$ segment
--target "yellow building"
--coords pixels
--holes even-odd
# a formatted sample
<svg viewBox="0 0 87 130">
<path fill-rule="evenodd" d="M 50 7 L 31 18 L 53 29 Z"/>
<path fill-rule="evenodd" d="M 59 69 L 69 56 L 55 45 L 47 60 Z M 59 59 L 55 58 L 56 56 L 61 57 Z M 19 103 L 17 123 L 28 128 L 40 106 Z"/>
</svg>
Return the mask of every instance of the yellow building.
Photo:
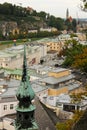
<svg viewBox="0 0 87 130">
<path fill-rule="evenodd" d="M 48 72 L 48 77 L 42 79 L 41 82 L 46 86 L 48 86 L 48 95 L 51 96 L 55 96 L 59 95 L 63 93 L 67 93 L 78 92 L 78 89 L 80 92 L 80 87 L 81 83 L 75 79 L 75 77 L 72 73 L 71 75 L 71 71 L 67 69 L 62 68 L 58 68 L 56 69 L 52 69 L 52 70 Z"/>
<path fill-rule="evenodd" d="M 46 43 L 48 48 L 48 52 L 49 51 L 53 50 L 58 52 L 59 55 L 59 52 L 63 49 L 64 43 L 64 41 L 59 41 L 57 42 L 48 42 Z"/>
<path fill-rule="evenodd" d="M 70 40 L 71 38 L 69 37 L 71 36 L 67 34 L 63 35 L 64 34 L 57 36 L 59 37 L 53 38 L 46 38 L 36 41 L 40 44 L 46 44 L 47 46 L 47 51 L 51 51 L 52 50 L 57 51 L 59 55 L 60 52 L 63 48 L 66 40 Z"/>
<path fill-rule="evenodd" d="M 61 68 L 63 69 L 59 68 L 58 70 L 54 70 L 48 73 L 48 75 L 53 77 L 58 78 L 65 76 L 69 76 L 67 75 L 71 74 L 70 70 L 66 69 Z"/>
<path fill-rule="evenodd" d="M 57 96 L 63 93 L 68 93 L 68 88 L 66 87 L 62 87 L 64 88 L 56 89 L 50 89 L 52 88 L 48 89 L 48 96 Z"/>
</svg>

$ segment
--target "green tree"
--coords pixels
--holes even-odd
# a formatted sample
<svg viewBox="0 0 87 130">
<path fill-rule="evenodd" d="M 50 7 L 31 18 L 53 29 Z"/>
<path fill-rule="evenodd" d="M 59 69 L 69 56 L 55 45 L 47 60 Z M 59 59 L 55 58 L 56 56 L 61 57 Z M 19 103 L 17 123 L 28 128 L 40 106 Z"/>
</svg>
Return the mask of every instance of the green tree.
<svg viewBox="0 0 87 130">
<path fill-rule="evenodd" d="M 73 67 L 74 67 L 81 70 L 85 72 L 87 72 L 87 47 L 83 49 L 82 53 L 79 54 L 74 57 Z"/>
<path fill-rule="evenodd" d="M 74 20 L 73 18 L 72 25 L 72 29 L 75 33 L 76 31 L 77 23 L 75 18 Z"/>
<path fill-rule="evenodd" d="M 63 64 L 64 68 L 65 67 L 73 66 L 72 65 L 75 59 L 75 57 L 77 54 L 81 54 L 83 51 L 82 52 L 83 48 L 83 45 L 79 44 L 79 42 L 73 39 L 71 40 L 66 41 L 65 46 L 64 50 L 65 48 L 65 56 L 66 56 L 65 60 Z"/>
<path fill-rule="evenodd" d="M 67 31 L 72 30 L 72 21 L 71 23 L 69 19 L 66 19 L 65 22 L 66 27 Z"/>
<path fill-rule="evenodd" d="M 84 112 L 85 111 L 75 111 L 74 114 L 73 118 L 65 121 L 66 122 L 61 123 L 57 123 L 56 125 L 56 129 L 59 130 L 72 130 L 74 124 L 80 119 Z"/>
<path fill-rule="evenodd" d="M 58 29 L 59 30 L 63 30 L 64 28 L 64 20 L 60 18 L 57 18 L 53 16 L 50 16 L 49 20 L 48 21 L 48 26 L 54 27 Z"/>
<path fill-rule="evenodd" d="M 4 37 L 1 30 L 0 31 L 0 40 L 3 40 L 4 38 Z"/>
<path fill-rule="evenodd" d="M 43 11 L 42 11 L 38 13 L 37 16 L 41 17 L 45 20 L 46 20 L 46 16 L 47 14 Z"/>
<path fill-rule="evenodd" d="M 72 22 L 68 19 L 65 20 L 65 26 L 66 24 L 67 31 L 72 30 L 75 32 L 76 32 L 76 25 L 77 27 L 76 19 L 72 19 Z"/>
<path fill-rule="evenodd" d="M 82 10 L 87 12 L 87 0 L 80 0 L 83 1 L 83 5 L 81 5 L 81 8 Z"/>
</svg>

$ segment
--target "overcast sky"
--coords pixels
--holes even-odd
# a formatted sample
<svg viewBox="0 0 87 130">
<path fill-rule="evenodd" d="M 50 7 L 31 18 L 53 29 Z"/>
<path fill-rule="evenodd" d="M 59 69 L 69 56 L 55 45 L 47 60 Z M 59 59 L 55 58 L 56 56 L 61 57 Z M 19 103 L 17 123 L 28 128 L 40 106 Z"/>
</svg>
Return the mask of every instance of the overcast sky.
<svg viewBox="0 0 87 130">
<path fill-rule="evenodd" d="M 86 13 L 82 11 L 81 10 L 80 8 L 81 0 L 0 0 L 0 2 L 1 4 L 5 2 L 12 3 L 12 4 L 21 5 L 22 7 L 26 7 L 29 6 L 36 10 L 37 12 L 41 11 L 45 11 L 45 12 L 55 16 L 57 17 L 66 18 L 66 11 L 68 7 L 69 11 L 69 15 L 73 17 L 74 18 L 87 18 L 87 13 Z"/>
</svg>

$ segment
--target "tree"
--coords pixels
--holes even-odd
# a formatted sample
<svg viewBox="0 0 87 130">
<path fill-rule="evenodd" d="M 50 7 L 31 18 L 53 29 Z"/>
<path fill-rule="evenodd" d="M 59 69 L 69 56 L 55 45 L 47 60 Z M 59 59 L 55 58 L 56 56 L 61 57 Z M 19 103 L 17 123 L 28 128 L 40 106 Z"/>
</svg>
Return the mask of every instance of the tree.
<svg viewBox="0 0 87 130">
<path fill-rule="evenodd" d="M 54 27 L 58 29 L 59 30 L 63 30 L 64 28 L 64 20 L 60 18 L 57 18 L 51 15 L 48 21 L 48 26 Z"/>
<path fill-rule="evenodd" d="M 66 19 L 65 22 L 65 26 L 66 24 L 67 31 L 72 30 L 72 21 L 71 23 L 69 19 Z"/>
<path fill-rule="evenodd" d="M 65 67 L 73 66 L 72 65 L 75 59 L 75 57 L 77 54 L 81 54 L 83 49 L 83 45 L 79 44 L 79 42 L 73 39 L 72 40 L 66 41 L 65 46 L 65 53 L 66 57 L 64 62 L 63 65 Z"/>
<path fill-rule="evenodd" d="M 72 19 L 72 23 L 70 20 L 71 19 L 66 19 L 65 22 L 65 26 L 66 24 L 67 31 L 72 30 L 75 32 L 76 32 L 76 25 L 77 27 L 76 19 Z"/>
<path fill-rule="evenodd" d="M 74 67 L 81 70 L 85 72 L 87 72 L 87 47 L 83 49 L 83 53 L 76 55 L 74 59 L 73 67 Z"/>
<path fill-rule="evenodd" d="M 74 125 L 81 117 L 83 115 L 84 111 L 75 111 L 73 118 L 71 119 L 66 120 L 65 122 L 59 123 L 56 124 L 56 129 L 59 130 L 72 130 L 72 129 Z"/>
<path fill-rule="evenodd" d="M 83 1 L 83 5 L 81 5 L 81 8 L 82 10 L 87 12 L 87 0 L 80 0 Z"/>
<path fill-rule="evenodd" d="M 59 130 L 68 130 L 68 125 L 67 127 L 66 123 L 57 123 L 56 128 Z"/>
<path fill-rule="evenodd" d="M 77 23 L 75 18 L 74 20 L 73 18 L 72 24 L 72 28 L 75 33 L 76 31 Z"/>
<path fill-rule="evenodd" d="M 46 20 L 46 16 L 47 14 L 43 11 L 42 11 L 38 13 L 37 16 L 41 17 L 45 20 Z"/>
<path fill-rule="evenodd" d="M 64 28 L 64 20 L 60 18 L 57 18 L 56 21 L 56 28 L 59 30 L 63 30 Z"/>
</svg>

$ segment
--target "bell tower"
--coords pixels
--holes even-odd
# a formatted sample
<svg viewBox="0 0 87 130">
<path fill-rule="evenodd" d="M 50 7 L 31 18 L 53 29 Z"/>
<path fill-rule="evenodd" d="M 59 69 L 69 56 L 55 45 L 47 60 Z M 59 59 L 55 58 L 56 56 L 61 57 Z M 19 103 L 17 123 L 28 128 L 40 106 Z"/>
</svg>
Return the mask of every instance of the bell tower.
<svg viewBox="0 0 87 130">
<path fill-rule="evenodd" d="M 70 18 L 69 17 L 69 11 L 67 7 L 66 14 L 66 19 Z"/>
<path fill-rule="evenodd" d="M 26 53 L 26 49 L 24 44 L 24 53 L 23 68 L 22 77 L 19 88 L 18 89 L 16 93 L 16 96 L 19 102 L 16 108 L 17 114 L 15 122 L 15 130 L 38 130 L 38 127 L 35 121 L 34 117 L 35 107 L 32 103 L 33 98 L 34 100 L 35 94 L 32 88 L 31 87 L 29 79 L 27 72 L 27 66 Z"/>
</svg>

